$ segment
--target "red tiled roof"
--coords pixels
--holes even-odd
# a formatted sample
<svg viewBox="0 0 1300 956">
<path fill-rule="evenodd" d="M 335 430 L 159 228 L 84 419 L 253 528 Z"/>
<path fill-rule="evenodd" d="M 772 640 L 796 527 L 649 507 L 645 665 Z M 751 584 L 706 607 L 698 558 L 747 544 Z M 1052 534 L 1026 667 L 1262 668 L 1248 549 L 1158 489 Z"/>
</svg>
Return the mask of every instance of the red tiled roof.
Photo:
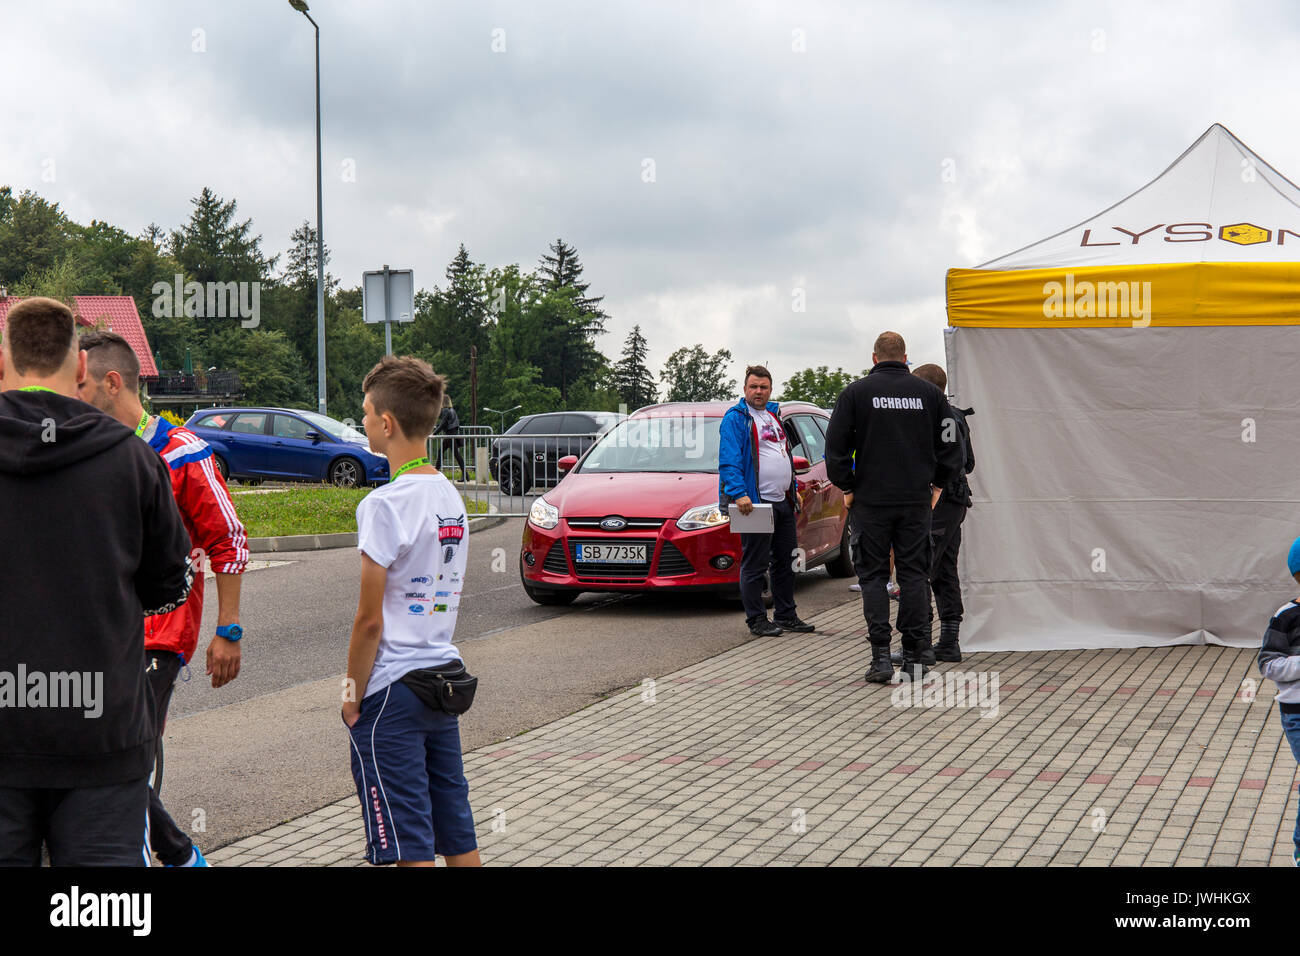
<svg viewBox="0 0 1300 956">
<path fill-rule="evenodd" d="M 140 361 L 142 378 L 157 378 L 159 373 L 146 337 L 135 302 L 131 296 L 73 296 L 79 326 L 94 327 L 101 319 L 105 321 L 109 330 L 122 336 L 132 347 Z M 23 299 L 17 296 L 0 297 L 0 336 L 5 331 L 7 311 Z"/>
</svg>

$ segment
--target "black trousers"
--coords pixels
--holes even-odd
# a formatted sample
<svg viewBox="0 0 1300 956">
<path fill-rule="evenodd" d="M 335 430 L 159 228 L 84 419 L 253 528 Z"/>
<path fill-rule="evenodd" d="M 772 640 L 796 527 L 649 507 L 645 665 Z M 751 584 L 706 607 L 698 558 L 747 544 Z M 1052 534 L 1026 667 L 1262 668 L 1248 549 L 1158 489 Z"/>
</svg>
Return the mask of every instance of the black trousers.
<svg viewBox="0 0 1300 956">
<path fill-rule="evenodd" d="M 964 607 L 962 602 L 958 569 L 958 558 L 961 541 L 961 527 L 968 509 L 954 502 L 946 503 L 942 499 L 933 512 L 931 534 L 932 554 L 930 581 L 939 618 L 942 623 L 961 623 Z"/>
<path fill-rule="evenodd" d="M 49 848 L 51 866 L 148 866 L 146 827 L 147 821 L 147 779 L 141 779 L 124 784 L 68 789 L 0 787 L 0 867 L 40 867 L 42 842 Z"/>
<path fill-rule="evenodd" d="M 890 551 L 894 553 L 895 573 L 900 591 L 897 626 L 902 638 L 905 655 L 914 656 L 930 645 L 928 623 L 931 511 L 928 504 L 892 506 L 868 506 L 855 503 L 851 511 L 853 534 L 856 538 L 854 564 L 860 581 L 865 620 L 871 645 L 888 648 L 892 633 L 889 618 L 890 602 L 886 588 L 888 582 Z"/>
<path fill-rule="evenodd" d="M 189 860 L 193 849 L 192 841 L 175 823 L 164 807 L 155 788 L 148 789 L 148 812 L 151 849 L 163 863 L 170 866 L 177 866 Z M 182 663 L 180 656 L 173 652 L 151 652 L 146 652 L 146 673 L 155 701 L 155 722 L 158 729 L 160 747 L 173 688 Z"/>
<path fill-rule="evenodd" d="M 775 618 L 795 618 L 794 586 L 795 582 L 794 560 L 797 546 L 796 517 L 792 506 L 787 500 L 771 502 L 773 510 L 773 532 L 769 534 L 741 534 L 742 554 L 740 581 L 742 601 L 748 624 L 767 616 L 762 595 L 764 574 L 770 572 Z"/>
<path fill-rule="evenodd" d="M 456 435 L 446 435 L 451 441 L 438 441 L 438 447 L 437 460 L 434 466 L 441 471 L 444 448 L 450 443 L 451 453 L 460 468 L 462 480 L 467 480 L 467 473 L 463 453 L 463 447 L 465 440 Z"/>
</svg>

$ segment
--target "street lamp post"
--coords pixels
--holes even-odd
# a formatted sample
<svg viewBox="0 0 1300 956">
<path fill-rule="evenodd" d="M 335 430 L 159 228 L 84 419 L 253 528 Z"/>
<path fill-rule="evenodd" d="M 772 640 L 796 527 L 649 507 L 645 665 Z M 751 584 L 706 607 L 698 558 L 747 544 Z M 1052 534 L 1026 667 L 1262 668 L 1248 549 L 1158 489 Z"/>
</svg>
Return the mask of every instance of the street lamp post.
<svg viewBox="0 0 1300 956">
<path fill-rule="evenodd" d="M 517 405 L 509 409 L 503 411 L 492 409 L 488 407 L 483 407 L 482 411 L 498 414 L 501 416 L 501 429 L 499 434 L 504 434 L 505 430 L 504 423 L 504 416 L 509 413 L 518 410 L 522 408 L 522 405 Z"/>
<path fill-rule="evenodd" d="M 317 286 L 318 378 L 318 411 L 322 414 L 326 413 L 324 294 L 322 200 L 321 116 L 320 105 L 320 73 L 319 26 L 308 13 L 309 8 L 305 0 L 288 0 L 292 8 L 302 13 L 315 29 L 316 95 L 317 208 L 317 243 L 318 247 L 317 266 L 318 279 Z"/>
</svg>

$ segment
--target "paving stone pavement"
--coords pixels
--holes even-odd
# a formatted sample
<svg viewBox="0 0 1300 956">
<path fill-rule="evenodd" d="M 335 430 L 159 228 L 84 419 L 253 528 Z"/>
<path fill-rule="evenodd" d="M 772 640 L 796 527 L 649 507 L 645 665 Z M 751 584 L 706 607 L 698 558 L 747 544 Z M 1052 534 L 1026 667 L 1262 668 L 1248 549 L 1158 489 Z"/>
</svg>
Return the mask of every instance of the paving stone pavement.
<svg viewBox="0 0 1300 956">
<path fill-rule="evenodd" d="M 941 664 L 934 674 L 966 674 L 945 684 L 881 686 L 862 682 L 869 654 L 857 599 L 815 618 L 820 634 L 757 639 L 703 662 L 653 680 L 515 738 L 465 755 L 482 858 L 486 864 L 629 865 L 1110 865 L 1185 866 L 1292 865 L 1297 766 L 1280 728 L 1271 683 L 1259 681 L 1254 650 L 1210 646 L 967 654 L 961 664 Z M 355 795 L 208 853 L 212 865 L 364 866 L 363 822 Z M 349 759 L 340 735 L 340 760 Z"/>
</svg>

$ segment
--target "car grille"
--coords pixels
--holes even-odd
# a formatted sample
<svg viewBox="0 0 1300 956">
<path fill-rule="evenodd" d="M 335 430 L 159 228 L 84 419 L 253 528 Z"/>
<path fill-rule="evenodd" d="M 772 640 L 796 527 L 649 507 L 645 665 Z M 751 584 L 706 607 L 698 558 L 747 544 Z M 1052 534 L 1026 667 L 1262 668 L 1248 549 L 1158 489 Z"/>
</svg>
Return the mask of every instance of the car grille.
<svg viewBox="0 0 1300 956">
<path fill-rule="evenodd" d="M 649 564 L 612 565 L 596 563 L 577 562 L 575 550 L 571 550 L 569 556 L 573 561 L 576 574 L 580 578 L 591 580 L 643 580 L 648 576 Z M 654 554 L 655 538 L 623 539 L 619 544 L 645 544 L 647 556 Z M 569 546 L 573 549 L 582 544 L 608 544 L 610 539 L 570 539 Z"/>
<path fill-rule="evenodd" d="M 546 555 L 543 565 L 543 570 L 548 573 L 566 575 L 570 573 L 562 544 L 555 541 Z"/>
<path fill-rule="evenodd" d="M 695 570 L 686 557 L 672 542 L 664 542 L 657 568 L 658 576 L 673 576 L 691 574 Z"/>
<path fill-rule="evenodd" d="M 619 530 L 633 532 L 659 528 L 665 523 L 665 519 L 657 518 L 627 518 L 628 526 Z M 565 519 L 569 526 L 578 529 L 599 529 L 603 517 L 578 517 Z"/>
</svg>

